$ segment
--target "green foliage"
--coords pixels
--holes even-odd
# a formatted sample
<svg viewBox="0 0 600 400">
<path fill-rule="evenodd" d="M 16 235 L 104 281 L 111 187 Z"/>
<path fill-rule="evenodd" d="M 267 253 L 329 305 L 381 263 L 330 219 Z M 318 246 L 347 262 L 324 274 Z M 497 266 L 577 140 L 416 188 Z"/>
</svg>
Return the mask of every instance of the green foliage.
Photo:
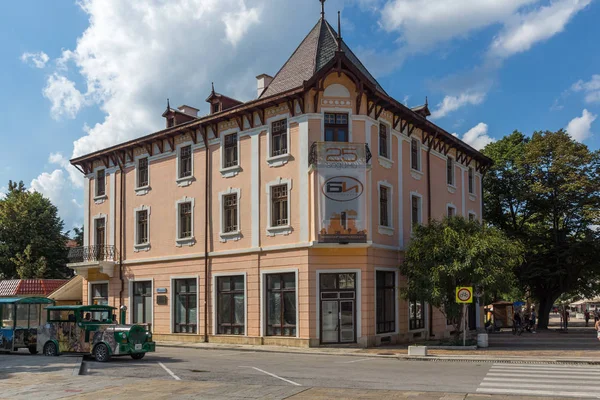
<svg viewBox="0 0 600 400">
<path fill-rule="evenodd" d="M 0 279 L 18 278 L 22 274 L 26 276 L 42 276 L 46 278 L 61 278 L 69 276 L 70 272 L 66 267 L 67 257 L 66 236 L 62 234 L 63 224 L 54 205 L 40 193 L 27 191 L 22 181 L 18 183 L 10 181 L 8 187 L 8 192 L 5 198 L 0 200 Z M 45 262 L 45 269 L 41 267 Z"/>
<path fill-rule="evenodd" d="M 535 132 L 530 140 L 517 132 L 487 146 L 483 152 L 496 162 L 484 178 L 484 217 L 487 222 L 502 229 L 512 237 L 521 240 L 526 247 L 525 262 L 514 271 L 523 290 L 529 292 L 540 304 L 539 327 L 547 327 L 548 315 L 552 305 L 562 294 L 592 296 L 598 293 L 600 265 L 600 235 L 593 227 L 600 224 L 600 153 L 590 151 L 586 146 L 571 139 L 566 132 L 560 130 L 556 132 Z"/>
<path fill-rule="evenodd" d="M 405 255 L 405 259 L 400 271 L 407 279 L 407 286 L 400 291 L 405 299 L 421 299 L 440 309 L 449 320 L 460 321 L 460 307 L 455 300 L 455 291 L 457 286 L 479 286 L 486 292 L 510 291 L 513 283 L 513 269 L 522 262 L 523 248 L 518 241 L 510 240 L 498 229 L 484 226 L 474 221 L 469 221 L 461 217 L 453 217 L 438 221 L 433 221 L 428 225 L 417 227 Z"/>
<path fill-rule="evenodd" d="M 28 245 L 23 253 L 19 253 L 10 260 L 15 264 L 18 276 L 22 279 L 43 278 L 47 270 L 47 263 L 45 257 L 42 256 L 35 260 L 32 255 L 32 245 Z"/>
</svg>

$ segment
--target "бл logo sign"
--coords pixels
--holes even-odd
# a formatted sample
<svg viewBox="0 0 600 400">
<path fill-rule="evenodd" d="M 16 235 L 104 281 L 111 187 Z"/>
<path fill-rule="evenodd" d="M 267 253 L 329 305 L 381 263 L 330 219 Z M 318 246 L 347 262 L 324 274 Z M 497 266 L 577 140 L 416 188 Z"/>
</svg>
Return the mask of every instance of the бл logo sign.
<svg viewBox="0 0 600 400">
<path fill-rule="evenodd" d="M 337 176 L 328 179 L 322 186 L 322 193 L 328 198 L 332 200 L 341 202 L 354 200 L 360 196 L 363 192 L 363 184 L 355 178 L 346 176 Z"/>
</svg>

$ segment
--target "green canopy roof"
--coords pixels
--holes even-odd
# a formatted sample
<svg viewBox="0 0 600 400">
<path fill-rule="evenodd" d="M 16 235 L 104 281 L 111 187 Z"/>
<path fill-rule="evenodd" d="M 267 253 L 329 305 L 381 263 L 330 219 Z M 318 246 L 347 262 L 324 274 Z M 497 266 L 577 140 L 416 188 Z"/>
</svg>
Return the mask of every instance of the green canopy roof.
<svg viewBox="0 0 600 400">
<path fill-rule="evenodd" d="M 0 304 L 54 304 L 54 300 L 48 298 L 42 297 L 8 297 L 6 298 L 0 298 Z"/>
<path fill-rule="evenodd" d="M 64 310 L 85 311 L 109 311 L 116 310 L 116 308 L 111 306 L 103 305 L 65 305 L 63 306 L 52 306 L 45 308 L 48 310 Z"/>
</svg>

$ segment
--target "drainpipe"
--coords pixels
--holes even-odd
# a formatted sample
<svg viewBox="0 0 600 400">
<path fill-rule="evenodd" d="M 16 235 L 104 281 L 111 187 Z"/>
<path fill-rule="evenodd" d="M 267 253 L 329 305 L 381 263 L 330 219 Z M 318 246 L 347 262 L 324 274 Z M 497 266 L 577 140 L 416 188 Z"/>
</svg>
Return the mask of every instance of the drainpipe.
<svg viewBox="0 0 600 400">
<path fill-rule="evenodd" d="M 208 343 L 208 290 L 209 286 L 208 281 L 209 277 L 208 270 L 209 259 L 208 250 L 208 229 L 209 205 L 208 201 L 209 193 L 209 148 L 206 127 L 203 131 L 203 139 L 205 146 L 205 208 L 204 241 L 204 342 Z"/>
<path fill-rule="evenodd" d="M 428 147 L 427 156 L 427 193 L 428 221 L 428 225 L 431 221 L 432 208 L 431 193 L 431 168 L 430 157 L 433 144 L 437 136 L 437 131 L 434 136 L 431 140 Z M 433 308 L 431 304 L 429 304 L 429 337 L 436 337 L 433 333 Z"/>
<path fill-rule="evenodd" d="M 120 293 L 119 291 L 120 301 L 119 306 L 121 310 L 120 316 L 122 325 L 125 323 L 124 318 L 124 311 L 126 308 L 122 310 L 123 304 L 124 283 L 123 274 L 123 227 L 124 205 L 124 167 L 121 162 L 118 156 L 115 156 L 117 161 L 120 173 L 120 204 L 119 233 L 119 276 L 121 284 Z"/>
</svg>

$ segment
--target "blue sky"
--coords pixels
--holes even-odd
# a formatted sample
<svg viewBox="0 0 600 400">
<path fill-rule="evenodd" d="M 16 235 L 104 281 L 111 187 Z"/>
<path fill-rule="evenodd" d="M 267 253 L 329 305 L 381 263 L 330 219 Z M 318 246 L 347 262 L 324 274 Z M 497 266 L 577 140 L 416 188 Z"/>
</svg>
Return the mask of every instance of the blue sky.
<svg viewBox="0 0 600 400">
<path fill-rule="evenodd" d="M 205 101 L 214 80 L 217 91 L 244 100 L 252 99 L 256 90 L 255 76 L 263 72 L 274 75 L 319 18 L 319 1 L 271 0 L 150 0 L 144 1 L 92 0 L 49 2 L 29 1 L 5 3 L 0 19 L 0 44 L 4 54 L 0 63 L 0 115 L 5 116 L 0 133 L 0 194 L 10 180 L 20 180 L 49 197 L 58 207 L 67 229 L 82 222 L 82 177 L 67 162 L 72 157 L 161 129 L 164 125 L 161 116 L 168 96 L 172 105 L 188 104 L 209 112 Z M 335 27 L 337 10 L 342 10 L 342 35 L 391 96 L 411 106 L 421 105 L 428 96 L 433 121 L 478 148 L 517 129 L 530 135 L 534 130 L 555 130 L 569 127 L 570 135 L 594 149 L 600 148 L 600 60 L 596 42 L 600 34 L 600 5 L 598 0 L 366 0 L 326 0 L 326 16 Z"/>
</svg>

